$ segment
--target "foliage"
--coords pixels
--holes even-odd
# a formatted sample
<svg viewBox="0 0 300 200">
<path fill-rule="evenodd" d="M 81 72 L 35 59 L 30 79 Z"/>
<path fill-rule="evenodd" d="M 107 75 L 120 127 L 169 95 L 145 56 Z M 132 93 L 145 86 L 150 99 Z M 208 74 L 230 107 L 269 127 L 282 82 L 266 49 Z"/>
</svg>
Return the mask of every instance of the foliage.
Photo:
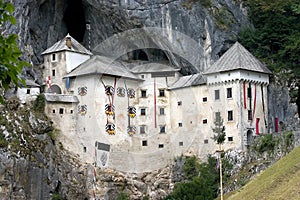
<svg viewBox="0 0 300 200">
<path fill-rule="evenodd" d="M 285 132 L 283 136 L 284 136 L 284 150 L 286 153 L 293 149 L 294 143 L 294 135 L 292 131 L 289 131 Z"/>
<path fill-rule="evenodd" d="M 45 96 L 43 94 L 39 94 L 37 97 L 37 98 L 34 103 L 34 109 L 35 111 L 40 113 L 44 113 L 45 105 Z"/>
<path fill-rule="evenodd" d="M 223 144 L 226 138 L 225 127 L 224 125 L 223 127 L 223 120 L 220 115 L 216 115 L 216 118 L 214 122 L 215 127 L 213 128 L 212 129 L 214 133 L 215 133 L 217 134 L 213 136 L 213 140 L 217 142 L 217 144 L 221 145 L 222 144 Z"/>
<path fill-rule="evenodd" d="M 291 79 L 298 79 L 300 76 L 300 56 L 299 58 L 300 50 L 300 0 L 278 0 L 274 1 L 268 0 L 244 0 L 248 6 L 250 19 L 254 26 L 252 27 L 244 27 L 244 30 L 239 33 L 239 41 L 251 52 L 258 58 L 268 65 L 275 73 L 291 70 L 294 73 L 289 73 Z"/>
<path fill-rule="evenodd" d="M 278 142 L 274 136 L 273 138 L 273 134 L 266 134 L 260 137 L 256 145 L 253 146 L 253 147 L 257 152 L 262 153 L 264 152 L 273 153 Z"/>
<path fill-rule="evenodd" d="M 195 200 L 193 199 L 202 200 L 206 200 L 215 199 L 217 196 L 217 192 L 219 184 L 219 174 L 216 168 L 216 158 L 209 156 L 207 162 L 199 164 L 196 159 L 192 157 L 185 160 L 189 162 L 184 165 L 188 165 L 189 172 L 194 172 L 189 174 L 190 175 L 197 171 L 196 177 L 195 175 L 190 181 L 186 182 L 181 182 L 176 184 L 173 192 L 164 199 L 167 200 L 183 200 L 181 199 L 190 200 Z M 193 165 L 196 169 L 191 169 Z"/>
<path fill-rule="evenodd" d="M 185 162 L 183 167 L 183 171 L 185 175 L 185 178 L 189 180 L 192 180 L 192 178 L 198 175 L 199 170 L 197 165 L 198 165 L 196 156 L 191 156 L 193 157 L 186 157 Z"/>
<path fill-rule="evenodd" d="M 129 195 L 124 192 L 123 192 L 119 193 L 119 194 L 117 198 L 117 200 L 129 200 Z"/>
<path fill-rule="evenodd" d="M 25 84 L 25 82 L 19 75 L 22 71 L 23 67 L 29 65 L 28 63 L 19 59 L 22 54 L 17 45 L 16 41 L 18 37 L 16 34 L 12 34 L 6 35 L 0 34 L 0 82 L 1 88 L 4 88 L 5 90 L 9 89 L 11 83 L 16 86 L 20 84 Z M 15 18 L 11 15 L 14 10 L 14 6 L 8 2 L 3 2 L 3 0 L 0 0 L 0 28 L 5 23 L 9 23 L 16 24 Z M 1 93 L 0 98 L 0 103 L 4 103 L 3 95 Z"/>
</svg>

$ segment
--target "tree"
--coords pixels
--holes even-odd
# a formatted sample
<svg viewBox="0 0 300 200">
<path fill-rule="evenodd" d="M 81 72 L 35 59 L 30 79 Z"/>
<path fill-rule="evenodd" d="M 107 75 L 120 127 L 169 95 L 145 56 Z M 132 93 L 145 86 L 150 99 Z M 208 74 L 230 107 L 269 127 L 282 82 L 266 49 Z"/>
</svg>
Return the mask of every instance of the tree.
<svg viewBox="0 0 300 200">
<path fill-rule="evenodd" d="M 213 128 L 212 129 L 214 133 L 215 133 L 217 134 L 213 136 L 213 140 L 217 142 L 217 143 L 220 147 L 220 151 L 221 150 L 221 146 L 224 142 L 226 138 L 225 127 L 223 124 L 223 120 L 220 115 L 216 115 L 216 118 L 214 122 L 215 127 Z"/>
<path fill-rule="evenodd" d="M 22 53 L 19 49 L 16 41 L 18 37 L 16 34 L 12 34 L 4 35 L 1 29 L 0 40 L 0 84 L 2 91 L 10 88 L 11 84 L 15 86 L 19 86 L 21 84 L 25 84 L 25 80 L 20 77 L 20 73 L 21 73 L 24 66 L 30 66 L 27 62 L 21 60 L 20 57 Z M 16 24 L 16 20 L 12 15 L 13 10 L 14 12 L 14 7 L 11 3 L 7 2 L 3 2 L 3 0 L 0 0 L 0 27 L 2 27 L 4 23 L 9 23 Z M 0 103 L 4 103 L 3 94 L 2 92 L 0 95 Z"/>
<path fill-rule="evenodd" d="M 300 60 L 299 56 L 300 50 L 300 0 L 244 0 L 248 8 L 250 20 L 254 26 L 246 27 L 241 31 L 238 37 L 239 42 L 243 45 L 259 59 L 265 63 L 273 72 L 279 76 L 277 80 L 288 86 L 300 86 Z M 296 93 L 292 87 L 291 95 Z M 297 95 L 295 95 L 294 98 L 296 99 Z M 300 106 L 299 102 L 298 107 Z"/>
</svg>

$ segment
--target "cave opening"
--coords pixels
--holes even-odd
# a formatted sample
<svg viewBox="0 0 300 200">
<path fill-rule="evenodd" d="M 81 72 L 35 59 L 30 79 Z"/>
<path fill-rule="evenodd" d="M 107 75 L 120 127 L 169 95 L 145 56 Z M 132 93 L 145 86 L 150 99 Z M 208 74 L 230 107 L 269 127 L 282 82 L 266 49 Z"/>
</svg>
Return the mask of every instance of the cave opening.
<svg viewBox="0 0 300 200">
<path fill-rule="evenodd" d="M 82 42 L 85 32 L 86 27 L 85 29 L 86 24 L 85 19 L 85 15 L 83 5 L 81 0 L 67 0 L 66 8 L 63 19 L 65 23 L 69 34 L 73 37 L 79 42 Z"/>
</svg>

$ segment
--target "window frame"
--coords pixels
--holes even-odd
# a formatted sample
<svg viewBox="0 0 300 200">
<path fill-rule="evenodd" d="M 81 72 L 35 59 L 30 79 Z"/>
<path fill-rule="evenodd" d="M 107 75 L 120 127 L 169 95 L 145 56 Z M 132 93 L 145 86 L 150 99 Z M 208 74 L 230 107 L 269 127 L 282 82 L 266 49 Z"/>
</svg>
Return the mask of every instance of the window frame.
<svg viewBox="0 0 300 200">
<path fill-rule="evenodd" d="M 141 98 L 147 98 L 147 90 L 141 89 Z"/>
<path fill-rule="evenodd" d="M 232 88 L 230 87 L 231 88 L 226 88 L 226 95 L 227 93 L 226 97 L 227 95 L 227 99 L 232 99 Z"/>
<path fill-rule="evenodd" d="M 233 112 L 233 110 L 228 110 L 227 115 L 227 120 L 229 121 L 233 121 L 234 117 Z"/>
<path fill-rule="evenodd" d="M 218 89 L 216 90 L 214 90 L 215 100 L 220 100 L 220 90 Z"/>
<path fill-rule="evenodd" d="M 159 89 L 159 97 L 165 97 L 165 89 Z"/>
<path fill-rule="evenodd" d="M 146 108 L 141 108 L 140 111 L 140 115 L 142 116 L 146 116 Z"/>
</svg>

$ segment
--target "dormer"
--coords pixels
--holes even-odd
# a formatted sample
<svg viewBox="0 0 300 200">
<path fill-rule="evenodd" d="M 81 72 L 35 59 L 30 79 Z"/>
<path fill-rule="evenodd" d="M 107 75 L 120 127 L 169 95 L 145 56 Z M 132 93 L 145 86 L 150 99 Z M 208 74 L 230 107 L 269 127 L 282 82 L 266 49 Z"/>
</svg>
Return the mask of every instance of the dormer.
<svg viewBox="0 0 300 200">
<path fill-rule="evenodd" d="M 263 84 L 269 84 L 269 75 L 273 73 L 262 63 L 251 54 L 248 50 L 243 47 L 240 43 L 236 42 L 232 47 L 221 56 L 219 60 L 215 62 L 212 66 L 207 69 L 204 73 L 207 77 L 207 84 L 215 84 L 222 83 L 239 80 L 240 81 L 255 82 Z"/>
</svg>

